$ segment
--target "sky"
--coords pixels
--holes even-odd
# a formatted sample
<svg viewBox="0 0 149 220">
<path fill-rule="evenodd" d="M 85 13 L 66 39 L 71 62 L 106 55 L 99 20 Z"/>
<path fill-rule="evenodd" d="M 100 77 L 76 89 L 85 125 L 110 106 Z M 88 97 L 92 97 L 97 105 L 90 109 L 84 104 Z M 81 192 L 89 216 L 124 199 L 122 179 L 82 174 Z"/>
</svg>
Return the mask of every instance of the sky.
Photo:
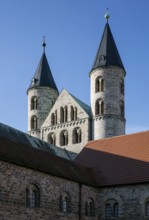
<svg viewBox="0 0 149 220">
<path fill-rule="evenodd" d="M 146 130 L 149 130 L 149 32 L 149 0 L 124 0 L 45 0 L 0 0 L 0 26 L 1 30 L 0 39 L 0 98 L 1 102 L 0 115 L 0 122 L 25 132 L 27 131 L 27 96 L 26 92 L 37 67 L 42 54 L 42 37 L 46 36 L 46 53 L 53 76 L 60 92 L 63 88 L 89 105 L 90 105 L 90 82 L 89 73 L 93 64 L 98 46 L 100 42 L 106 21 L 103 17 L 108 6 L 110 17 L 109 23 L 122 60 L 126 70 L 125 87 L 125 105 L 126 127 L 126 133 L 133 133 Z"/>
</svg>

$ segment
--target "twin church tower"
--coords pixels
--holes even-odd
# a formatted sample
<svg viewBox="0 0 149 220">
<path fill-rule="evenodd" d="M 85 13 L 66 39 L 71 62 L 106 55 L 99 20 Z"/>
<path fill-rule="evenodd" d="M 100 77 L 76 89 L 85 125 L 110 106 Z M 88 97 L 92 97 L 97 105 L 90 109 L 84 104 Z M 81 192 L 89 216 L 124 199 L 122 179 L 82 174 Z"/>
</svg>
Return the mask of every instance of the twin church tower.
<svg viewBox="0 0 149 220">
<path fill-rule="evenodd" d="M 106 16 L 107 22 L 105 26 L 103 34 L 95 59 L 93 66 L 90 72 L 90 85 L 91 83 L 90 91 L 91 107 L 87 105 L 64 89 L 59 93 L 47 60 L 45 52 L 45 40 L 43 43 L 43 53 L 35 74 L 27 91 L 28 97 L 28 132 L 29 134 L 52 144 L 76 153 L 79 153 L 89 140 L 95 140 L 125 134 L 125 122 L 124 99 L 124 78 L 126 73 L 121 59 L 109 26 L 108 19 L 110 17 Z"/>
</svg>

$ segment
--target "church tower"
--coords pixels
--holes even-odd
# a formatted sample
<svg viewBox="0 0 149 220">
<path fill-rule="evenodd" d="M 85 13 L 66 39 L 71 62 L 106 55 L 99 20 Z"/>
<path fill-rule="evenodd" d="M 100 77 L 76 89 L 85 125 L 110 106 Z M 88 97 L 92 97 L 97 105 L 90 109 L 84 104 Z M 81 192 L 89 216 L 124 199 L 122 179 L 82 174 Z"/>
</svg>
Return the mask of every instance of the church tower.
<svg viewBox="0 0 149 220">
<path fill-rule="evenodd" d="M 113 37 L 110 28 L 108 21 L 110 15 L 106 14 L 105 17 L 107 20 L 104 30 L 102 38 L 98 49 L 92 69 L 90 73 L 91 89 L 91 105 L 93 120 L 93 140 L 125 134 L 125 122 L 124 99 L 124 78 L 126 73 L 121 59 Z"/>
<path fill-rule="evenodd" d="M 58 90 L 53 78 L 46 56 L 45 52 L 45 48 L 46 44 L 44 39 L 43 44 L 43 53 L 40 60 L 39 64 L 37 68 L 34 76 L 31 81 L 31 83 L 27 91 L 28 99 L 28 132 L 29 134 L 38 138 L 42 138 L 40 132 L 41 127 L 46 118 L 49 113 L 59 94 Z"/>
</svg>

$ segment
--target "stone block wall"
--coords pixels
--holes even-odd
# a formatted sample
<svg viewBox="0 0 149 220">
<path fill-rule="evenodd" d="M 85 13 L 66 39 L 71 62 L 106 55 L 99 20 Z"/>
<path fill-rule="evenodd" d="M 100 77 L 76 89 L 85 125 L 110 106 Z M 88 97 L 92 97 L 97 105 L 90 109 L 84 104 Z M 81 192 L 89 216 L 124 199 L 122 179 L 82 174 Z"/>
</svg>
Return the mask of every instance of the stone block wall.
<svg viewBox="0 0 149 220">
<path fill-rule="evenodd" d="M 148 220 L 149 216 L 146 216 L 145 209 L 145 204 L 147 200 L 148 198 L 149 200 L 149 184 L 133 184 L 135 185 L 122 186 L 112 187 L 100 189 L 99 196 L 99 219 L 104 220 Z M 118 217 L 106 217 L 105 208 L 106 203 L 109 202 L 110 204 L 110 200 L 113 201 L 111 200 L 117 201 L 118 205 Z"/>
<path fill-rule="evenodd" d="M 125 72 L 120 68 L 114 67 L 110 67 L 112 68 L 100 68 L 95 70 L 90 74 L 91 80 L 91 106 L 93 117 L 93 130 L 94 140 L 102 138 L 108 137 L 125 134 L 125 120 L 124 116 L 121 115 L 121 103 L 124 103 L 124 94 L 121 93 L 121 87 L 120 85 L 122 80 L 124 80 Z M 95 104 L 97 100 L 102 100 L 104 103 L 104 111 L 101 115 L 96 115 L 95 108 L 96 108 Z M 104 87 L 102 91 L 97 91 L 96 93 L 96 79 L 101 76 L 104 81 Z"/>
<path fill-rule="evenodd" d="M 90 139 L 91 126 L 89 125 L 91 124 L 89 118 L 87 118 L 85 119 L 77 120 L 72 122 L 68 122 L 63 124 L 60 124 L 44 128 L 43 127 L 41 132 L 42 134 L 42 140 L 48 142 L 48 136 L 50 133 L 54 133 L 56 138 L 56 143 L 55 145 L 68 150 L 76 153 L 80 153 L 80 152 L 83 148 L 88 142 Z M 73 130 L 76 128 L 80 128 L 82 133 L 82 139 L 80 143 L 73 143 Z M 60 144 L 60 133 L 64 130 L 66 130 L 68 133 L 68 145 L 62 146 Z"/>
<path fill-rule="evenodd" d="M 92 127 L 92 123 L 90 117 L 72 97 L 66 90 L 63 90 L 58 98 L 49 114 L 44 123 L 42 127 L 41 135 L 41 139 L 45 141 L 48 141 L 48 136 L 50 133 L 54 133 L 56 137 L 56 141 L 55 145 L 76 153 L 79 153 L 89 140 L 91 140 Z M 73 143 L 73 130 L 76 128 L 80 128 L 82 133 L 82 139 L 80 143 Z M 60 140 L 60 133 L 65 129 L 68 133 L 68 145 L 62 146 L 61 147 Z M 65 122 L 61 123 L 60 114 L 60 108 L 63 107 L 67 107 L 67 122 Z M 77 110 L 77 119 L 73 120 L 71 120 L 71 107 L 76 108 Z M 51 125 L 51 115 L 56 112 L 57 112 L 57 122 L 55 125 Z"/>
<path fill-rule="evenodd" d="M 45 120 L 49 113 L 58 96 L 58 92 L 56 90 L 46 87 L 37 87 L 39 88 L 34 88 L 29 90 L 28 93 L 28 132 L 29 134 L 38 138 L 40 138 L 40 129 Z M 31 118 L 34 116 L 38 117 L 37 118 L 37 129 L 32 130 L 31 127 Z M 37 97 L 37 109 L 31 109 L 31 101 L 32 97 Z"/>
<path fill-rule="evenodd" d="M 93 118 L 93 130 L 94 140 L 96 140 L 104 138 L 122 135 L 125 133 L 125 120 L 119 116 L 113 115 L 106 115 L 102 116 L 98 116 Z"/>
<path fill-rule="evenodd" d="M 93 220 L 97 219 L 97 211 L 94 217 L 87 217 L 85 214 L 85 202 L 88 197 L 92 197 L 94 200 L 96 208 L 98 204 L 98 190 L 92 187 L 83 185 L 81 189 L 81 215 L 79 215 L 80 205 L 80 184 L 76 182 L 67 180 L 59 177 L 53 176 L 33 170 L 18 166 L 8 163 L 4 162 L 0 162 L 1 169 L 0 176 L 0 219 L 3 220 L 54 220 L 78 220 L 89 220 L 87 219 Z M 26 188 L 30 185 L 28 184 L 33 184 L 37 186 L 40 191 L 40 207 L 26 207 Z M 71 212 L 69 213 L 60 212 L 59 207 L 59 200 L 61 192 L 66 192 L 70 195 L 71 199 Z"/>
</svg>

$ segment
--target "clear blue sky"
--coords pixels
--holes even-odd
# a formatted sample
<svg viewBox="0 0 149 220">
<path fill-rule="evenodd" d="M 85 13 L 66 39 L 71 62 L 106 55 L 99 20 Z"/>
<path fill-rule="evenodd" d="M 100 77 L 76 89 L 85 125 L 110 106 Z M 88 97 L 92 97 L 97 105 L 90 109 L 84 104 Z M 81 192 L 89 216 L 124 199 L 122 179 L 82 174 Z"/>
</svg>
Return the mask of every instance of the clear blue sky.
<svg viewBox="0 0 149 220">
<path fill-rule="evenodd" d="M 91 68 L 103 31 L 105 24 L 104 14 L 108 6 L 110 10 L 110 26 L 127 73 L 125 83 L 125 88 L 126 126 L 126 132 L 131 133 L 145 130 L 149 130 L 149 29 L 149 0 L 143 0 L 84 0 L 0 0 L 0 25 L 1 29 L 0 40 L 0 77 L 1 75 L 0 92 L 1 105 L 0 112 L 0 122 L 4 123 L 23 131 L 27 131 L 27 98 L 26 91 L 34 74 L 42 53 L 42 36 L 45 35 L 47 44 L 46 51 L 47 57 L 56 83 L 60 92 L 64 87 L 71 93 L 83 101 L 90 105 L 90 80 L 88 74 Z"/>
</svg>

